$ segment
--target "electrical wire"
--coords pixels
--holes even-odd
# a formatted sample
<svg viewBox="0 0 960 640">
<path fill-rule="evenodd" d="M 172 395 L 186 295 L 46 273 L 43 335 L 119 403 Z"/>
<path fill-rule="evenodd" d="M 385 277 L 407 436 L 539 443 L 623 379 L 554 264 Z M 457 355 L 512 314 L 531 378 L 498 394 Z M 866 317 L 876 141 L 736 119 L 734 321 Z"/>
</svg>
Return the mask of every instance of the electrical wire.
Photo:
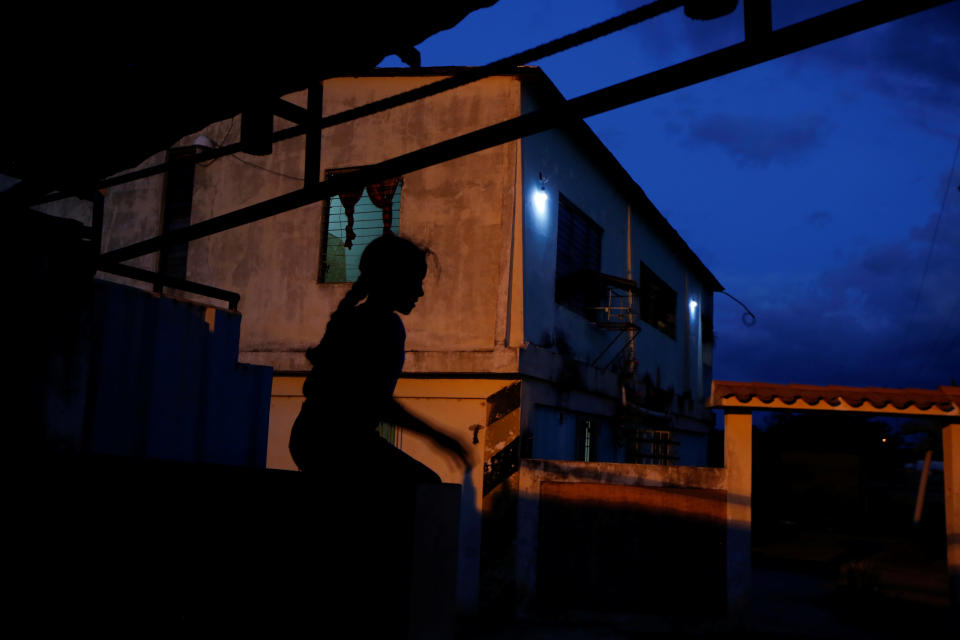
<svg viewBox="0 0 960 640">
<path fill-rule="evenodd" d="M 942 324 L 931 349 L 932 357 L 923 368 L 917 378 L 922 379 L 931 369 L 935 370 L 944 356 L 950 354 L 954 344 L 960 335 L 960 331 L 955 332 L 949 343 L 943 349 L 939 348 L 941 338 L 951 334 L 947 329 L 948 324 Z M 949 318 L 954 318 L 956 313 L 960 310 L 960 297 L 945 317 Z"/>
<path fill-rule="evenodd" d="M 937 238 L 941 220 L 943 215 L 957 165 L 957 160 L 960 155 L 960 139 L 959 137 L 953 158 L 949 177 L 945 187 L 940 209 L 938 213 L 926 256 L 918 289 L 905 331 L 906 336 L 909 336 L 920 301 L 934 248 Z M 902 340 L 894 363 L 901 363 L 904 350 L 906 346 L 906 340 Z"/>
<path fill-rule="evenodd" d="M 247 165 L 261 170 L 265 172 L 292 180 L 301 182 L 303 181 L 303 177 L 294 176 L 273 170 L 268 168 L 246 160 L 234 154 L 229 156 L 237 161 Z"/>
<path fill-rule="evenodd" d="M 732 295 L 725 291 L 720 291 L 718 292 L 730 298 L 739 304 L 745 311 L 740 319 L 745 326 L 752 326 L 756 324 L 757 318 L 755 314 L 741 301 Z"/>
<path fill-rule="evenodd" d="M 216 148 L 221 148 L 228 139 L 233 129 L 237 117 L 236 116 L 230 119 L 230 125 L 219 141 L 213 141 Z M 210 166 L 220 159 L 225 156 L 216 156 L 205 163 L 198 161 L 197 165 L 205 168 Z"/>
</svg>

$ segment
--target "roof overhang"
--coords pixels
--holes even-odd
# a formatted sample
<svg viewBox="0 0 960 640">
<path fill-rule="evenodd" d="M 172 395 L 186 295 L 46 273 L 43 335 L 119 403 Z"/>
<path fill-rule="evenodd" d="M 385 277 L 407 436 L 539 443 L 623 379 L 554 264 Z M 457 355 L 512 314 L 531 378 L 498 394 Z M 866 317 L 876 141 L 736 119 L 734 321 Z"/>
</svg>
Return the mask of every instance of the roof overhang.
<svg viewBox="0 0 960 640">
<path fill-rule="evenodd" d="M 927 389 L 799 385 L 720 381 L 713 381 L 708 406 L 728 410 L 839 411 L 894 415 L 960 419 L 960 387 L 942 386 L 937 389 Z"/>
</svg>

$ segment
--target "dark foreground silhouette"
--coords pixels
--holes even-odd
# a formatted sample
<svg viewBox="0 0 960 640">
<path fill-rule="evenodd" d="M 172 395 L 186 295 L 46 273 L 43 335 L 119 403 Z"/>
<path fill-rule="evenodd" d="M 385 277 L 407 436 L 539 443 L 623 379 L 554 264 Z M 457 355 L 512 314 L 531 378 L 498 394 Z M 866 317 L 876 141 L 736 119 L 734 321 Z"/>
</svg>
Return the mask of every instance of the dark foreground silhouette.
<svg viewBox="0 0 960 640">
<path fill-rule="evenodd" d="M 337 550 L 318 550 L 318 556 L 301 558 L 304 565 L 319 573 L 348 610 L 364 602 L 370 614 L 355 623 L 400 631 L 404 626 L 411 557 L 407 551 L 415 544 L 413 523 L 417 486 L 442 482 L 435 472 L 385 441 L 377 433 L 378 424 L 386 423 L 425 435 L 467 465 L 469 456 L 463 445 L 408 413 L 392 396 L 404 362 L 405 328 L 397 313 L 409 315 L 424 292 L 422 286 L 427 270 L 427 251 L 401 237 L 386 233 L 369 244 L 360 260 L 360 277 L 332 314 L 321 343 L 306 353 L 313 367 L 303 387 L 305 401 L 291 433 L 290 448 L 293 459 L 325 504 L 304 504 L 305 530 L 338 542 L 352 555 L 351 561 L 322 562 L 319 557 L 333 558 Z"/>
<path fill-rule="evenodd" d="M 467 464 L 468 453 L 459 442 L 411 415 L 392 398 L 404 361 L 405 329 L 396 313 L 409 314 L 423 294 L 422 284 L 427 270 L 427 252 L 408 240 L 386 233 L 369 244 L 360 259 L 360 277 L 340 303 L 329 321 L 322 342 L 306 353 L 313 367 L 304 385 L 305 402 L 292 430 L 290 450 L 296 464 L 304 473 L 331 478 L 355 476 L 361 465 L 364 474 L 395 486 L 441 482 L 436 473 L 381 439 L 376 432 L 379 423 L 384 422 L 425 435 Z"/>
</svg>

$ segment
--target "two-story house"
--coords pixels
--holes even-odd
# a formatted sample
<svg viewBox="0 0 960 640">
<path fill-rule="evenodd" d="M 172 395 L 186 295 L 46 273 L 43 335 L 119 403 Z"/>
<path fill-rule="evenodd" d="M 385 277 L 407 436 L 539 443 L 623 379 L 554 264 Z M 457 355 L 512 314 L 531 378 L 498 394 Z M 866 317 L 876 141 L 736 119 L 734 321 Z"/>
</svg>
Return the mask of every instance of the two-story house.
<svg viewBox="0 0 960 640">
<path fill-rule="evenodd" d="M 605 462 L 705 465 L 712 413 L 704 407 L 711 381 L 713 294 L 720 284 L 584 122 L 576 122 L 426 168 L 134 261 L 134 265 L 240 293 L 240 361 L 274 368 L 267 466 L 294 470 L 287 446 L 290 430 L 302 402 L 301 389 L 309 364 L 303 353 L 320 340 L 330 315 L 357 276 L 359 257 L 367 243 L 387 228 L 428 248 L 432 254 L 423 297 L 406 323 L 406 364 L 395 395 L 410 410 L 473 448 L 475 466 L 465 471 L 423 438 L 383 424 L 381 434 L 452 482 L 464 484 L 460 537 L 460 603 L 469 610 L 477 600 L 482 514 L 498 510 L 497 497 L 510 492 L 520 457 Z M 236 154 L 205 163 L 185 163 L 166 173 L 106 191 L 104 242 L 106 250 L 283 194 L 303 185 L 304 139 L 277 141 L 270 156 Z M 320 159 L 321 178 L 376 163 L 528 112 L 564 99 L 539 68 L 525 67 L 323 130 Z M 381 69 L 361 76 L 332 78 L 323 81 L 323 115 L 329 115 L 447 77 L 458 69 Z M 208 126 L 145 165 L 191 155 L 200 146 L 224 146 L 240 138 L 239 118 Z M 293 94 L 287 100 L 306 107 L 306 94 Z M 364 460 L 357 460 L 356 474 L 364 474 Z M 287 126 L 276 117 L 275 130 Z"/>
</svg>

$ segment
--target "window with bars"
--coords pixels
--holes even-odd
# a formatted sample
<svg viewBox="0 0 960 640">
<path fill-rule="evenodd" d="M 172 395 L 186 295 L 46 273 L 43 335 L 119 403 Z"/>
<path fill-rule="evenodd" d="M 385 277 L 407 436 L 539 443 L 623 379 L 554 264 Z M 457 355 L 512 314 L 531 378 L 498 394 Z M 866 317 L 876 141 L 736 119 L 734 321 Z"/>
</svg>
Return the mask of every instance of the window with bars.
<svg viewBox="0 0 960 640">
<path fill-rule="evenodd" d="M 321 253 L 321 261 L 318 280 L 322 282 L 355 282 L 359 275 L 359 262 L 364 249 L 375 238 L 383 234 L 386 229 L 395 234 L 399 232 L 402 179 L 393 179 L 366 186 L 362 190 L 339 194 L 329 199 L 325 216 L 326 226 Z M 328 176 L 338 172 L 330 171 Z"/>
<path fill-rule="evenodd" d="M 584 419 L 577 419 L 575 459 L 581 461 L 596 461 L 597 457 L 596 446 L 596 431 L 592 421 Z"/>
<path fill-rule="evenodd" d="M 626 462 L 631 463 L 669 465 L 676 464 L 676 450 L 677 442 L 671 440 L 671 432 L 666 430 L 635 428 L 628 432 L 626 440 Z"/>
<path fill-rule="evenodd" d="M 380 422 L 377 428 L 377 432 L 379 436 L 397 448 L 402 448 L 402 428 L 393 424 L 385 422 Z"/>
<path fill-rule="evenodd" d="M 599 273 L 601 266 L 602 228 L 588 216 L 561 194 L 559 198 L 558 211 L 558 228 L 555 297 L 555 301 L 582 315 L 589 316 L 591 308 L 601 305 L 603 291 L 589 275 Z"/>
<path fill-rule="evenodd" d="M 640 315 L 642 320 L 672 338 L 676 337 L 676 324 L 677 294 L 670 286 L 645 265 L 641 263 L 639 287 L 640 291 Z"/>
</svg>

